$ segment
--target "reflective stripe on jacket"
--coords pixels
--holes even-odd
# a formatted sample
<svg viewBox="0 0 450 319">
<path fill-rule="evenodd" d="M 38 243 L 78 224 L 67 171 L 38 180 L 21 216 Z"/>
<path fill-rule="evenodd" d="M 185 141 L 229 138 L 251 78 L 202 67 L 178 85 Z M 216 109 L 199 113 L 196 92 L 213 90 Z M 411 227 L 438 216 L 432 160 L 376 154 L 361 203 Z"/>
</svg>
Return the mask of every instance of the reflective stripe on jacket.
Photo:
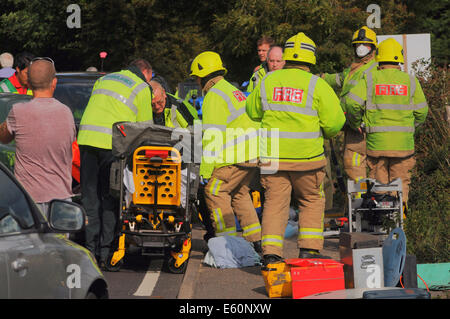
<svg viewBox="0 0 450 319">
<path fill-rule="evenodd" d="M 428 110 L 428 106 L 420 84 L 414 75 L 410 75 L 397 69 L 382 69 L 366 73 L 361 81 L 349 92 L 345 101 L 348 112 L 347 114 L 350 126 L 355 129 L 359 128 L 364 121 L 367 134 L 367 149 L 375 151 L 414 151 L 414 137 L 415 127 L 425 121 Z"/>
<path fill-rule="evenodd" d="M 15 81 L 19 86 L 18 80 L 15 75 L 14 75 L 9 78 L 5 79 L 0 82 L 0 92 L 3 93 L 10 93 L 19 94 L 23 94 L 25 93 L 20 93 L 10 79 L 14 77 Z M 33 95 L 33 94 L 32 90 L 28 88 L 25 94 L 28 95 Z"/>
<path fill-rule="evenodd" d="M 139 122 L 152 120 L 152 108 L 151 104 L 152 94 L 148 84 L 135 74 L 127 69 L 122 71 L 109 74 L 102 77 L 97 80 L 94 86 L 87 106 L 80 123 L 78 138 L 78 145 L 89 145 L 95 147 L 106 149 L 111 149 L 112 145 L 112 125 L 120 121 Z"/>
<path fill-rule="evenodd" d="M 270 72 L 266 75 L 258 86 L 247 99 L 246 108 L 250 118 L 261 122 L 262 133 L 260 134 L 261 144 L 260 157 L 282 162 L 314 162 L 324 160 L 323 138 L 329 138 L 335 136 L 345 123 L 345 117 L 340 106 L 338 98 L 330 86 L 322 79 L 303 70 L 295 68 L 290 68 Z M 265 129 L 267 129 L 267 140 L 263 139 Z M 263 153 L 265 148 L 267 152 Z"/>
<path fill-rule="evenodd" d="M 375 59 L 370 59 L 367 63 L 363 65 L 359 68 L 351 73 L 351 67 L 344 69 L 341 73 L 331 74 L 324 73 L 323 78 L 337 93 L 340 89 L 339 98 L 340 96 L 341 105 L 343 108 L 344 112 L 346 112 L 345 107 L 345 103 L 342 103 L 344 101 L 345 97 L 350 91 L 363 77 L 367 73 L 374 69 L 378 65 Z"/>
</svg>

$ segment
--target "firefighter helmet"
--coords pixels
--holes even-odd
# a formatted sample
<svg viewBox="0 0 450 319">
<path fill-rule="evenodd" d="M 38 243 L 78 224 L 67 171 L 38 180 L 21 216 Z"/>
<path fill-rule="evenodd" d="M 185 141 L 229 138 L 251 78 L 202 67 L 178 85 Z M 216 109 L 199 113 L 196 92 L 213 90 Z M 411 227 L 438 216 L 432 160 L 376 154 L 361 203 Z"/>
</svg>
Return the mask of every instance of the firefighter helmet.
<svg viewBox="0 0 450 319">
<path fill-rule="evenodd" d="M 369 28 L 365 26 L 364 26 L 358 30 L 353 34 L 352 41 L 352 45 L 359 44 L 370 44 L 374 46 L 375 48 L 377 47 L 377 43 L 376 34 L 374 31 Z"/>
<path fill-rule="evenodd" d="M 195 76 L 203 78 L 214 72 L 219 71 L 225 71 L 225 75 L 227 71 L 224 66 L 219 54 L 215 52 L 209 51 L 205 51 L 195 57 L 191 65 L 190 72 L 191 70 L 190 76 Z"/>
<path fill-rule="evenodd" d="M 403 50 L 402 46 L 393 38 L 388 38 L 380 43 L 377 49 L 375 58 L 377 62 L 389 62 L 404 63 Z"/>
<path fill-rule="evenodd" d="M 313 40 L 308 37 L 302 32 L 288 39 L 285 44 L 283 56 L 283 60 L 288 61 L 293 61 L 304 62 L 312 64 L 316 64 L 316 46 Z"/>
</svg>

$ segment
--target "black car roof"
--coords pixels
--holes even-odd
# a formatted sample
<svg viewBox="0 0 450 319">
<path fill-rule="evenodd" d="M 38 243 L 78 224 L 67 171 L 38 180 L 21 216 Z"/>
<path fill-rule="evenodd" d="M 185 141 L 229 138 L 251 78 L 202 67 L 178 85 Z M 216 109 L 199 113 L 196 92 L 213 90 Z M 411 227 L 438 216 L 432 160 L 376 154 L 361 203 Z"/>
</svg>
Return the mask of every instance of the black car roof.
<svg viewBox="0 0 450 319">
<path fill-rule="evenodd" d="M 59 72 L 55 74 L 57 75 L 58 80 L 62 80 L 64 81 L 69 80 L 74 80 L 76 81 L 78 79 L 83 80 L 90 79 L 95 80 L 107 74 L 108 73 L 102 72 Z"/>
</svg>

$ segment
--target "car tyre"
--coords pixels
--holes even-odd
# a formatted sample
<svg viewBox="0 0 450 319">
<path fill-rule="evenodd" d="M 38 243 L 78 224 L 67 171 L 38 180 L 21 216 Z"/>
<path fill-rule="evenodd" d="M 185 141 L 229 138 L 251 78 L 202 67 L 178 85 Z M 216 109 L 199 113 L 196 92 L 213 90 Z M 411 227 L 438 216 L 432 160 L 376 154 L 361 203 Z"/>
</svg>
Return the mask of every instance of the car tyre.
<svg viewBox="0 0 450 319">
<path fill-rule="evenodd" d="M 85 299 L 100 299 L 94 292 L 90 291 L 89 291 L 86 296 Z"/>
</svg>

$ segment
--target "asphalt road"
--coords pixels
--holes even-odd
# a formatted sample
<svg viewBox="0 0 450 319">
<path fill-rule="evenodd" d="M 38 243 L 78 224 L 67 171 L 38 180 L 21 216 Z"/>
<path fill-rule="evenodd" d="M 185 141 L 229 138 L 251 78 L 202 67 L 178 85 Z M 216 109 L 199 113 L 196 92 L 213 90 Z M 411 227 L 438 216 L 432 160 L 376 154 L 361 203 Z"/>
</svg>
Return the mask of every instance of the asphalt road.
<svg viewBox="0 0 450 319">
<path fill-rule="evenodd" d="M 214 299 L 218 300 L 227 299 L 268 299 L 263 280 L 260 266 L 248 267 L 237 269 L 217 269 L 202 263 L 206 245 L 202 238 L 205 232 L 202 226 L 194 225 L 192 233 L 192 247 L 188 266 L 185 274 L 173 274 L 163 270 L 163 257 L 152 257 L 137 255 L 126 255 L 124 264 L 119 272 L 103 272 L 108 282 L 110 299 Z M 285 240 L 285 258 L 296 258 L 299 252 L 294 237 Z M 323 252 L 333 258 L 338 258 L 338 251 L 337 240 L 326 240 Z"/>
<path fill-rule="evenodd" d="M 175 274 L 169 273 L 163 270 L 163 263 L 164 261 L 162 257 L 152 257 L 137 255 L 129 255 L 124 257 L 124 264 L 119 272 L 103 272 L 109 287 L 109 295 L 110 299 L 176 299 L 183 279 L 183 274 Z"/>
</svg>

